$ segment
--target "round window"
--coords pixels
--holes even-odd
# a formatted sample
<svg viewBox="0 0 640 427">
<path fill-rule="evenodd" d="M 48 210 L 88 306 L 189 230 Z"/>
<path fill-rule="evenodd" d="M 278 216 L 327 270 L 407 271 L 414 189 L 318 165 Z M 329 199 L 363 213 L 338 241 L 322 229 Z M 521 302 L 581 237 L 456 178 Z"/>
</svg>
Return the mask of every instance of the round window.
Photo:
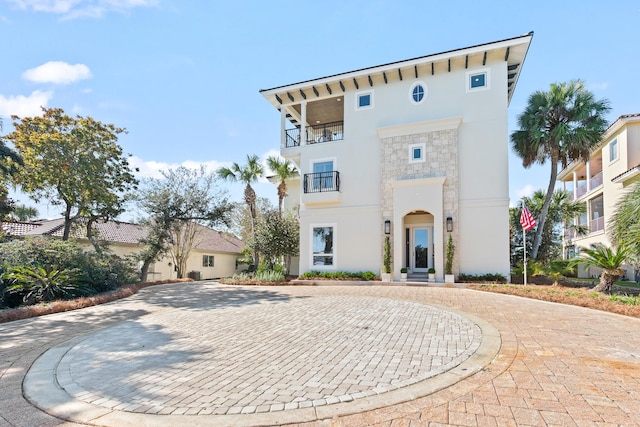
<svg viewBox="0 0 640 427">
<path fill-rule="evenodd" d="M 426 89 L 426 85 L 422 82 L 417 82 L 412 85 L 410 92 L 410 96 L 411 100 L 414 104 L 419 104 L 423 102 L 427 94 Z"/>
</svg>

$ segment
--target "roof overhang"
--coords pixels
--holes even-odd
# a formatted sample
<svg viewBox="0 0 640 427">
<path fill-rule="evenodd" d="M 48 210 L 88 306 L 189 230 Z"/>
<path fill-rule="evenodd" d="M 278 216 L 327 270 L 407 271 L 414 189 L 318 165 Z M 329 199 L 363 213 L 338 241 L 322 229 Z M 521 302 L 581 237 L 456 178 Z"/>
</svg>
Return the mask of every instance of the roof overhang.
<svg viewBox="0 0 640 427">
<path fill-rule="evenodd" d="M 603 134 L 599 143 L 592 148 L 591 153 L 599 151 L 610 139 L 613 136 L 621 130 L 625 126 L 632 123 L 640 122 L 640 113 L 636 113 L 632 114 L 620 115 L 607 129 Z M 562 180 L 566 178 L 580 163 L 584 163 L 584 161 L 577 159 L 572 162 L 564 168 L 558 173 L 557 179 Z M 622 174 L 625 175 L 628 171 Z M 625 181 L 628 178 L 624 178 Z M 619 178 L 617 177 L 613 179 Z"/>
<path fill-rule="evenodd" d="M 277 110 L 283 105 L 297 104 L 308 99 L 319 99 L 338 95 L 345 92 L 349 89 L 358 89 L 381 85 L 404 79 L 450 72 L 455 69 L 463 69 L 485 65 L 498 60 L 506 62 L 508 71 L 507 91 L 509 103 L 512 97 L 533 36 L 533 31 L 525 35 L 498 41 L 400 61 L 319 78 L 259 91 Z"/>
</svg>

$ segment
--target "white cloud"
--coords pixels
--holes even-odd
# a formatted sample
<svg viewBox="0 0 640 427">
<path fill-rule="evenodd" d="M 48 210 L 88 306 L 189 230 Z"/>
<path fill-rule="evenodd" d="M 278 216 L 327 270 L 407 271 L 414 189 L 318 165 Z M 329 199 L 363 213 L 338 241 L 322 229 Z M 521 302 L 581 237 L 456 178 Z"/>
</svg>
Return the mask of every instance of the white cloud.
<svg viewBox="0 0 640 427">
<path fill-rule="evenodd" d="M 220 167 L 225 165 L 224 164 L 215 160 L 202 162 L 189 160 L 186 160 L 180 163 L 170 163 L 153 161 L 153 160 L 146 161 L 136 156 L 131 156 L 128 160 L 132 168 L 137 168 L 140 170 L 136 175 L 140 178 L 149 178 L 160 179 L 163 177 L 161 171 L 166 171 L 171 169 L 175 169 L 181 166 L 191 169 L 198 169 L 202 166 L 204 166 L 206 171 L 213 173 Z"/>
<path fill-rule="evenodd" d="M 90 70 L 85 64 L 77 64 L 73 65 L 60 61 L 50 61 L 44 64 L 26 71 L 21 76 L 27 80 L 38 83 L 69 84 L 81 80 L 93 77 Z"/>
<path fill-rule="evenodd" d="M 90 17 L 99 18 L 110 12 L 126 13 L 132 9 L 139 7 L 146 7 L 157 6 L 158 0 L 8 0 L 20 9 L 38 12 L 50 13 L 62 15 L 63 19 L 71 19 L 85 17 Z"/>
<path fill-rule="evenodd" d="M 22 95 L 5 97 L 6 96 L 0 94 L 0 116 L 9 117 L 12 115 L 16 115 L 20 117 L 31 117 L 40 115 L 42 112 L 41 107 L 46 107 L 48 102 L 53 97 L 53 92 L 49 91 L 45 92 L 39 91 L 34 91 L 31 95 L 27 96 Z"/>
<path fill-rule="evenodd" d="M 523 187 L 517 190 L 516 193 L 518 195 L 518 199 L 522 199 L 524 197 L 531 197 L 536 190 L 536 189 L 537 188 L 530 184 L 528 184 Z"/>
</svg>

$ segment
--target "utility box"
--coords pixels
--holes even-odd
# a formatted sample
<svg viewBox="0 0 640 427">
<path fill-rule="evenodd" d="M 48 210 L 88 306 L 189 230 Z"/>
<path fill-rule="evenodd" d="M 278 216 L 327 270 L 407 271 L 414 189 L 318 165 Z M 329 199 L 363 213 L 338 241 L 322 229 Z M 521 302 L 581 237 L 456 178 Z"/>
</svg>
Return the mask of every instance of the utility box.
<svg viewBox="0 0 640 427">
<path fill-rule="evenodd" d="M 200 281 L 201 279 L 201 272 L 199 271 L 190 271 L 188 274 L 188 278 L 189 278 L 195 281 Z"/>
</svg>

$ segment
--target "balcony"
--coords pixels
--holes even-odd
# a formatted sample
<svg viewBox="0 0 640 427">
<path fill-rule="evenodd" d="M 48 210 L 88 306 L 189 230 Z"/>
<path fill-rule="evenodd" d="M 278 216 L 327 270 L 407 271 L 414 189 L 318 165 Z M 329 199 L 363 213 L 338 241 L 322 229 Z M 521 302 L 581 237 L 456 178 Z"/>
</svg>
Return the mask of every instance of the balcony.
<svg viewBox="0 0 640 427">
<path fill-rule="evenodd" d="M 337 122 L 323 123 L 306 127 L 306 134 L 304 140 L 305 145 L 309 145 L 314 144 L 333 141 L 342 140 L 344 135 L 344 121 L 335 121 Z M 288 148 L 297 147 L 301 145 L 301 129 L 298 127 L 285 130 L 285 147 Z"/>
<path fill-rule="evenodd" d="M 324 192 L 339 191 L 340 187 L 340 181 L 339 172 L 335 171 L 323 172 L 304 174 L 304 193 L 317 193 Z"/>
<path fill-rule="evenodd" d="M 321 172 L 305 174 L 303 180 L 303 188 L 302 203 L 307 205 L 339 203 L 341 198 L 340 187 L 340 174 L 336 171 Z"/>
</svg>

